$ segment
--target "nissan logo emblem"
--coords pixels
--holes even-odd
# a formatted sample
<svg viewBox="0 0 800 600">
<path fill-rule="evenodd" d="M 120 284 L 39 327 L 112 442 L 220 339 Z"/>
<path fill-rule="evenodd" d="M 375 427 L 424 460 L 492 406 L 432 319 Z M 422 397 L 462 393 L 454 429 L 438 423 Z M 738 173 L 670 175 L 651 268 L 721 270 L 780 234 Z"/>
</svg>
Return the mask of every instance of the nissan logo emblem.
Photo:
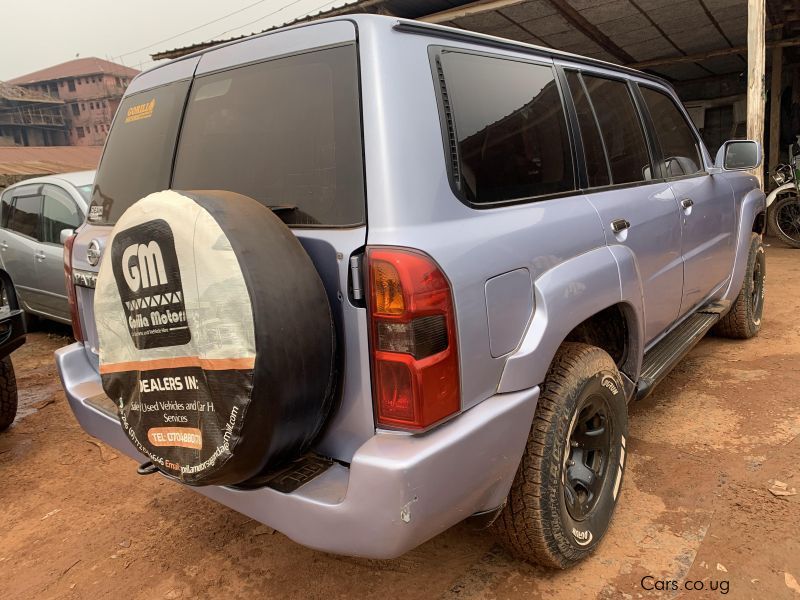
<svg viewBox="0 0 800 600">
<path fill-rule="evenodd" d="M 101 254 L 101 249 L 99 240 L 93 239 L 88 245 L 86 253 L 86 257 L 88 264 L 92 266 L 96 266 L 99 262 Z"/>
</svg>

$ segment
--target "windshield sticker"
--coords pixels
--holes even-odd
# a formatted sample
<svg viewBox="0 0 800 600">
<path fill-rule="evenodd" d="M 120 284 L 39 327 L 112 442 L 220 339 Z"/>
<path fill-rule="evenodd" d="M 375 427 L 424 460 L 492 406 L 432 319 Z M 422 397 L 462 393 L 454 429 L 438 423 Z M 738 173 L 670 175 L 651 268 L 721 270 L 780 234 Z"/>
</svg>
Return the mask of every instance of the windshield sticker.
<svg viewBox="0 0 800 600">
<path fill-rule="evenodd" d="M 126 116 L 125 123 L 146 119 L 151 117 L 153 113 L 155 105 L 155 98 L 147 102 L 135 105 L 128 109 Z"/>
<path fill-rule="evenodd" d="M 92 222 L 97 221 L 101 221 L 103 217 L 104 210 L 102 205 L 92 205 L 89 209 L 88 221 Z"/>
</svg>

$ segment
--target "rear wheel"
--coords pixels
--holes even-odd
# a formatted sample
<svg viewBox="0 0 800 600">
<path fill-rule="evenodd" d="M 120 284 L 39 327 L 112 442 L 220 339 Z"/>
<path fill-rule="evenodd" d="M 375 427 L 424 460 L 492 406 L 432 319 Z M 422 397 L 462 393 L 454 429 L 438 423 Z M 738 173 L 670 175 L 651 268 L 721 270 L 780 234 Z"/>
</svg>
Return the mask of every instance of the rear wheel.
<svg viewBox="0 0 800 600">
<path fill-rule="evenodd" d="M 741 290 L 729 311 L 714 328 L 714 333 L 723 337 L 738 339 L 748 339 L 755 336 L 760 330 L 763 312 L 765 291 L 764 287 L 766 271 L 766 260 L 764 248 L 760 236 L 754 233 L 751 237 L 751 241 L 745 275 Z"/>
<path fill-rule="evenodd" d="M 782 241 L 793 248 L 800 248 L 800 197 L 795 193 L 781 195 L 770 209 L 769 216 L 772 231 L 777 234 Z"/>
<path fill-rule="evenodd" d="M 594 551 L 608 528 L 616 504 L 624 470 L 627 429 L 627 407 L 621 377 L 611 357 L 600 348 L 580 343 L 565 343 L 559 351 L 543 384 L 527 446 L 506 504 L 495 525 L 503 544 L 518 558 L 551 567 L 564 568 L 574 565 Z"/>
<path fill-rule="evenodd" d="M 14 368 L 9 356 L 0 359 L 0 431 L 7 429 L 11 424 L 16 416 L 18 403 L 16 382 Z"/>
</svg>

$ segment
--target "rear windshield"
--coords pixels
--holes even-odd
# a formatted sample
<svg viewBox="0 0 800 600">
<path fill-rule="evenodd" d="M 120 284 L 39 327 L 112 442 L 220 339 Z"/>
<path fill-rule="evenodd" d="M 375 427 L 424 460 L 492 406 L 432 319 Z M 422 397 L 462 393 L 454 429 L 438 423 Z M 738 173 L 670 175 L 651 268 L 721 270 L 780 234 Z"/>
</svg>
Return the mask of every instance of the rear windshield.
<svg viewBox="0 0 800 600">
<path fill-rule="evenodd" d="M 189 81 L 182 81 L 130 96 L 124 99 L 119 108 L 109 135 L 98 172 L 96 176 L 88 218 L 91 223 L 114 224 L 125 210 L 139 199 L 151 193 L 169 188 L 171 167 L 181 114 L 189 86 Z"/>
<path fill-rule="evenodd" d="M 121 106 L 107 146 L 94 191 L 90 221 L 113 224 L 129 205 L 149 193 L 169 188 L 181 190 L 219 189 L 241 193 L 273 208 L 286 223 L 299 226 L 351 226 L 364 224 L 365 210 L 360 114 L 355 45 L 347 45 L 258 63 L 196 78 L 189 93 L 187 83 L 177 83 L 127 98 Z M 179 141 L 177 127 L 184 102 L 186 107 Z M 146 115 L 128 123 L 124 117 L 134 107 L 134 116 Z M 159 120 L 161 108 L 170 113 L 167 121 Z M 174 170 L 169 178 L 174 154 Z"/>
</svg>

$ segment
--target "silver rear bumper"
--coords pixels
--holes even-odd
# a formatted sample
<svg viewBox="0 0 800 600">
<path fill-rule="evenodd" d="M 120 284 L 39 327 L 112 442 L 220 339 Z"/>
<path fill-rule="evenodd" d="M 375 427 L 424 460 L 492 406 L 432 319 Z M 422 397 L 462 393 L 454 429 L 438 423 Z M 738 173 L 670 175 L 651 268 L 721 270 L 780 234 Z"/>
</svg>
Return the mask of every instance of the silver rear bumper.
<svg viewBox="0 0 800 600">
<path fill-rule="evenodd" d="M 509 490 L 527 439 L 539 393 L 539 387 L 519 392 L 495 395 L 431 432 L 417 436 L 379 432 L 357 450 L 348 468 L 337 463 L 322 474 L 291 493 L 282 493 L 270 488 L 243 490 L 215 486 L 190 488 L 279 531 L 300 544 L 325 551 L 369 558 L 385 559 L 399 556 L 471 515 L 501 506 Z M 90 364 L 82 343 L 74 343 L 55 352 L 58 370 L 73 412 L 85 431 L 140 462 L 146 460 L 127 439 L 118 421 L 87 402 L 103 394 L 99 375 Z"/>
</svg>

